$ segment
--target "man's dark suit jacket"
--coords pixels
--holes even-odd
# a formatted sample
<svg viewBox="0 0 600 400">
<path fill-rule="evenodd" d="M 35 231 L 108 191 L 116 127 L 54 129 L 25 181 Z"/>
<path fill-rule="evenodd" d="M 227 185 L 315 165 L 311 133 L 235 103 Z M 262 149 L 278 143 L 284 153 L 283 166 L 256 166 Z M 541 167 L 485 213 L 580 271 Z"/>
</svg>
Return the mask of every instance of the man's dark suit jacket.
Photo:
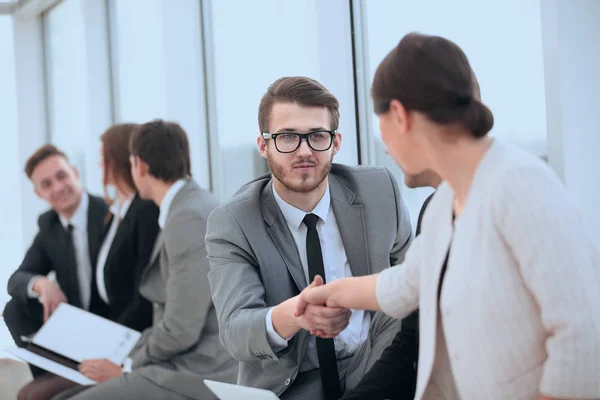
<svg viewBox="0 0 600 400">
<path fill-rule="evenodd" d="M 402 329 L 397 334 L 391 344 L 385 349 L 380 358 L 365 375 L 356 387 L 346 392 L 340 400 L 381 400 L 385 399 L 396 400 L 410 400 L 414 399 L 416 387 L 418 354 L 418 310 L 402 320 Z M 420 234 L 421 223 L 424 212 L 433 195 L 432 193 L 425 201 L 420 211 L 416 229 L 416 236 Z"/>
<path fill-rule="evenodd" d="M 110 248 L 104 268 L 104 281 L 110 305 L 109 319 L 141 332 L 152 324 L 152 304 L 140 295 L 139 291 L 140 276 L 143 270 L 149 262 L 159 229 L 158 223 L 159 209 L 153 202 L 143 200 L 136 195 L 119 226 Z M 105 224 L 105 236 L 108 232 L 112 219 Z"/>
<path fill-rule="evenodd" d="M 66 254 L 68 246 L 68 237 L 57 213 L 53 210 L 49 210 L 40 216 L 38 221 L 39 231 L 27 252 L 22 263 L 18 269 L 10 278 L 8 282 L 8 292 L 10 296 L 24 304 L 29 300 L 27 291 L 27 287 L 31 279 L 36 276 L 45 276 L 51 271 L 56 271 L 56 279 L 68 300 L 69 304 L 78 307 L 82 306 L 79 290 L 77 268 Z M 89 203 L 87 221 L 89 257 L 93 272 L 94 271 L 102 241 L 105 218 L 109 208 L 103 199 L 89 194 Z"/>
</svg>

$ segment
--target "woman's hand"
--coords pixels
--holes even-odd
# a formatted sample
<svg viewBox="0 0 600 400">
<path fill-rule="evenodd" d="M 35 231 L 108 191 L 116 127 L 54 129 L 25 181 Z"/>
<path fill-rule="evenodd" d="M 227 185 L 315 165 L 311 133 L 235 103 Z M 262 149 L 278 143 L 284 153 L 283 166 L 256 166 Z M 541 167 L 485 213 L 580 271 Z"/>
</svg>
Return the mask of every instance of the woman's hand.
<svg viewBox="0 0 600 400">
<path fill-rule="evenodd" d="M 313 281 L 310 285 L 303 290 L 299 297 L 296 307 L 295 316 L 299 317 L 304 314 L 306 308 L 309 304 L 327 306 L 328 295 L 328 291 L 329 287 L 323 284 L 323 279 L 318 275 L 316 275 Z"/>
</svg>

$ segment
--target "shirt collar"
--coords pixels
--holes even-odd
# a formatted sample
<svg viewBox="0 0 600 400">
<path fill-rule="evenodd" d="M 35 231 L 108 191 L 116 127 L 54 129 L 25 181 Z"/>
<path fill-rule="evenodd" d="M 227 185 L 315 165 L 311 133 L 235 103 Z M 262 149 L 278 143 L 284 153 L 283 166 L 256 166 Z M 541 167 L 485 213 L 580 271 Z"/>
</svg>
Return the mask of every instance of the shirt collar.
<svg viewBox="0 0 600 400">
<path fill-rule="evenodd" d="M 158 223 L 161 229 L 164 229 L 171 204 L 177 194 L 185 184 L 187 181 L 184 179 L 179 179 L 169 188 L 162 201 L 160 207 L 160 212 L 158 220 Z"/>
<path fill-rule="evenodd" d="M 121 206 L 119 199 L 118 198 L 114 201 L 110 207 L 110 212 L 115 216 L 122 220 L 125 216 L 132 202 L 135 195 L 131 195 Z"/>
<path fill-rule="evenodd" d="M 283 200 L 276 191 L 273 184 L 272 188 L 275 199 L 285 218 L 289 225 L 293 227 L 297 230 L 301 227 L 303 220 L 307 213 L 299 209 Z M 326 222 L 330 206 L 330 198 L 329 183 L 327 183 L 326 191 L 319 202 L 311 212 L 311 213 L 317 215 L 324 222 Z"/>
<path fill-rule="evenodd" d="M 78 206 L 74 213 L 70 219 L 66 219 L 63 215 L 59 214 L 59 216 L 61 223 L 66 230 L 69 224 L 76 228 L 81 228 L 87 226 L 87 217 L 89 205 L 89 197 L 87 193 L 83 192 Z"/>
</svg>

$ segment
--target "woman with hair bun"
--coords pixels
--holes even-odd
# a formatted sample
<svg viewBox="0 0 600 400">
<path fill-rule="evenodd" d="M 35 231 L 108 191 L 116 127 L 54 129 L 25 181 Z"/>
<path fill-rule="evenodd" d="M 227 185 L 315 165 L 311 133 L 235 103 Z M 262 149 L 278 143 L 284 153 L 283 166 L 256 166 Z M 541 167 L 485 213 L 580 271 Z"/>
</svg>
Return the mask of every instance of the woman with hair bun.
<svg viewBox="0 0 600 400">
<path fill-rule="evenodd" d="M 416 399 L 482 400 L 599 399 L 600 392 L 600 259 L 567 192 L 553 171 L 537 157 L 488 136 L 494 121 L 491 111 L 472 95 L 474 82 L 467 57 L 455 43 L 441 37 L 411 33 L 403 38 L 381 63 L 375 74 L 372 90 L 375 111 L 379 118 L 382 138 L 388 153 L 408 175 L 431 169 L 443 179 L 424 215 L 422 233 L 412 244 L 403 264 L 374 275 L 341 279 L 325 285 L 319 277 L 301 294 L 296 315 L 301 315 L 307 303 L 354 309 L 379 310 L 400 319 L 420 308 L 420 345 Z"/>
</svg>

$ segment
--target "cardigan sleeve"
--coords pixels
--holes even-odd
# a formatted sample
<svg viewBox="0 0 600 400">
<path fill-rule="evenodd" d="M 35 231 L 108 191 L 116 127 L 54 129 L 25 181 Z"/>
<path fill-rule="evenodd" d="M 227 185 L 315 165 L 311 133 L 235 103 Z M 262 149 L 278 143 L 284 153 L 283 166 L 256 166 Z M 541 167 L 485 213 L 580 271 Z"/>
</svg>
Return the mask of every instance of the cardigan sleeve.
<svg viewBox="0 0 600 400">
<path fill-rule="evenodd" d="M 419 250 L 422 236 L 418 236 L 412 243 L 406 254 L 405 260 L 402 264 L 383 270 L 379 275 L 376 285 L 376 292 L 377 300 L 383 312 L 392 317 L 399 319 L 405 317 L 418 308 L 419 298 L 420 269 L 419 266 Z"/>
<path fill-rule="evenodd" d="M 539 307 L 540 316 L 547 334 L 546 344 L 547 356 L 539 389 L 542 394 L 552 397 L 575 399 L 600 398 L 600 258 L 567 192 L 557 177 L 546 165 L 532 163 L 512 168 L 502 177 L 502 189 L 494 200 L 493 208 L 495 220 L 505 241 L 517 263 L 523 280 Z"/>
</svg>

